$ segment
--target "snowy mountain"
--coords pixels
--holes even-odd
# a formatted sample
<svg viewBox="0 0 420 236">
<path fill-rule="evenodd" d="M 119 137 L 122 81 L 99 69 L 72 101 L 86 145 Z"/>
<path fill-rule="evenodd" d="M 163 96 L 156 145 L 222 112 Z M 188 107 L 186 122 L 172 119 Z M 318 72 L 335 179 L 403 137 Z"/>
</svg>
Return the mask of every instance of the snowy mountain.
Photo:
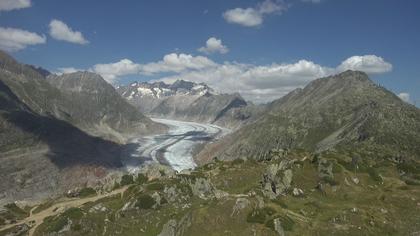
<svg viewBox="0 0 420 236">
<path fill-rule="evenodd" d="M 149 83 L 147 82 L 135 82 L 128 85 L 118 87 L 117 91 L 132 104 L 138 108 L 142 112 L 152 116 L 169 118 L 183 120 L 211 123 L 216 123 L 221 125 L 236 126 L 250 120 L 251 114 L 257 109 L 253 105 L 249 105 L 239 94 L 220 94 L 215 91 L 204 83 L 196 83 L 182 80 L 178 80 L 171 84 L 160 82 Z"/>
<path fill-rule="evenodd" d="M 202 83 L 196 83 L 182 80 L 178 80 L 172 84 L 167 84 L 163 82 L 156 82 L 152 83 L 144 82 L 136 82 L 132 83 L 128 86 L 120 87 L 118 89 L 123 97 L 124 97 L 128 100 L 134 100 L 140 98 L 150 98 L 161 99 L 166 97 L 175 96 L 202 96 L 208 93 L 211 94 L 216 94 L 213 90 L 206 85 Z"/>
</svg>

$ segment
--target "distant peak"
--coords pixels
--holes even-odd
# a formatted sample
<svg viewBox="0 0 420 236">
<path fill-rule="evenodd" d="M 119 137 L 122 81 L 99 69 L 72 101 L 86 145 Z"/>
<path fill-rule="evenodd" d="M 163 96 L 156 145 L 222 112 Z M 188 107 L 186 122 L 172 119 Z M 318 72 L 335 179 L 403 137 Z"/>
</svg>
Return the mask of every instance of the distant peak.
<svg viewBox="0 0 420 236">
<path fill-rule="evenodd" d="M 359 71 L 350 70 L 346 70 L 346 71 L 340 73 L 335 76 L 348 77 L 357 77 L 364 78 L 368 79 L 369 77 L 365 72 Z"/>
</svg>

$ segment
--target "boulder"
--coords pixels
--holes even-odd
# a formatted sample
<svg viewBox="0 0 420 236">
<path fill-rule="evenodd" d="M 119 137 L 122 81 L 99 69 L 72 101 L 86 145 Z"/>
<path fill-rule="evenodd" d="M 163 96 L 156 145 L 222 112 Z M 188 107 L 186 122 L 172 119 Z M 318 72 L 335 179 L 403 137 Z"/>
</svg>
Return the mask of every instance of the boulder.
<svg viewBox="0 0 420 236">
<path fill-rule="evenodd" d="M 250 201 L 248 199 L 244 198 L 237 198 L 231 214 L 231 217 L 233 217 L 239 214 L 242 210 L 246 208 L 250 205 Z"/>
<path fill-rule="evenodd" d="M 264 196 L 273 199 L 280 195 L 284 195 L 290 189 L 293 176 L 293 173 L 291 169 L 291 164 L 294 162 L 284 160 L 277 164 L 273 164 L 268 167 L 266 171 L 263 175 L 262 185 L 263 191 Z"/>
</svg>

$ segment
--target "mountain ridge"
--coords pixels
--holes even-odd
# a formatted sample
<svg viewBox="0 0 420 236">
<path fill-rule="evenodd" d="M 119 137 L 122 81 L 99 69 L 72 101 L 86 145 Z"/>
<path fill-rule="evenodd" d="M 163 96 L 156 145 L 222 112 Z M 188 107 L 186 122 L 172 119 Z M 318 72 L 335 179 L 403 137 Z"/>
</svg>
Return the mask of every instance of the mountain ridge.
<svg viewBox="0 0 420 236">
<path fill-rule="evenodd" d="M 157 117 L 164 117 L 181 120 L 193 121 L 205 123 L 211 123 L 232 128 L 237 128 L 243 124 L 252 122 L 263 109 L 261 106 L 256 106 L 245 101 L 239 93 L 229 94 L 218 93 L 206 84 L 181 80 L 177 80 L 171 84 L 160 82 L 134 82 L 126 86 L 118 86 L 117 91 L 132 104 L 145 113 Z"/>
<path fill-rule="evenodd" d="M 239 130 L 219 142 L 225 142 L 225 151 L 215 151 L 214 156 L 228 159 L 251 156 L 257 156 L 263 158 L 272 148 L 303 148 L 307 150 L 320 152 L 331 149 L 341 148 L 350 151 L 372 152 L 379 149 L 383 155 L 408 156 L 420 156 L 420 147 L 415 144 L 420 142 L 420 110 L 412 105 L 405 103 L 394 94 L 371 81 L 364 72 L 347 71 L 336 75 L 315 80 L 302 89 L 295 90 L 284 97 L 267 105 L 267 112 L 255 122 Z M 212 152 L 210 147 L 204 156 L 208 156 Z"/>
</svg>

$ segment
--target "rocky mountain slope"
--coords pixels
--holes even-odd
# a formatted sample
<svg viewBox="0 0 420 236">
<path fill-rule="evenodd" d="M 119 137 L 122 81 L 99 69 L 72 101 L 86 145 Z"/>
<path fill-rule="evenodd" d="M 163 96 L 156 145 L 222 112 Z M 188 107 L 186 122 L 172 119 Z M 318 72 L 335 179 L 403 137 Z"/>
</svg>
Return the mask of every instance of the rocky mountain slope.
<svg viewBox="0 0 420 236">
<path fill-rule="evenodd" d="M 303 89 L 296 90 L 284 97 L 271 103 L 268 107 L 268 111 L 256 122 L 239 130 L 203 152 L 200 158 L 205 159 L 215 155 L 222 159 L 247 158 L 245 157 L 262 158 L 273 148 L 293 149 L 298 148 L 319 152 L 331 149 L 339 149 L 343 151 L 359 152 L 359 156 L 377 158 L 381 157 L 400 159 L 420 158 L 420 110 L 414 106 L 404 102 L 395 95 L 371 81 L 365 73 L 352 71 L 347 71 L 334 76 L 318 79 L 312 82 Z"/>
<path fill-rule="evenodd" d="M 116 184 L 116 189 L 109 194 L 101 194 L 102 190 L 85 189 L 78 199 L 59 199 L 47 201 L 37 207 L 32 217 L 27 217 L 27 212 L 31 207 L 8 205 L 4 213 L 0 215 L 0 224 L 15 219 L 18 223 L 15 227 L 0 231 L 0 235 L 17 235 L 30 231 L 37 235 L 156 235 L 164 236 L 213 235 L 389 235 L 413 235 L 420 230 L 419 218 L 420 190 L 419 186 L 401 181 L 396 163 L 376 169 L 371 168 L 368 173 L 360 171 L 350 164 L 339 162 L 340 156 L 336 153 L 317 155 L 300 151 L 283 152 L 277 151 L 270 154 L 269 158 L 257 162 L 252 160 L 227 162 L 215 161 L 190 172 L 177 174 L 170 170 L 156 168 L 134 176 L 126 175 Z M 76 205 L 77 200 L 88 203 Z M 89 203 L 86 199 L 96 199 Z"/>
<path fill-rule="evenodd" d="M 92 135 L 93 132 L 106 135 L 114 140 L 117 135 L 122 136 L 118 131 L 131 123 L 135 128 L 138 124 L 144 131 L 156 130 L 163 126 L 155 124 L 144 116 L 118 96 L 111 86 L 104 85 L 106 93 L 99 89 L 92 91 L 99 97 L 85 95 L 88 86 L 84 87 L 82 92 L 69 93 L 63 92 L 49 83 L 46 78 L 31 66 L 20 64 L 4 52 L 0 52 L 0 176 L 2 180 L 0 184 L 0 202 L 8 199 L 37 198 L 46 196 L 82 184 L 98 181 L 105 176 L 108 170 L 121 167 L 121 155 L 125 148 L 120 144 Z M 115 127 L 115 131 L 110 132 L 94 131 L 100 129 L 88 128 L 90 124 L 106 125 L 106 127 Z M 127 111 L 133 114 L 123 114 Z M 86 82 L 90 78 L 83 78 Z"/>
<path fill-rule="evenodd" d="M 178 80 L 172 84 L 168 84 L 161 82 L 150 83 L 146 82 L 135 82 L 127 86 L 121 86 L 117 88 L 117 91 L 132 104 L 137 107 L 143 112 L 152 116 L 169 118 L 207 123 L 212 123 L 223 126 L 234 127 L 244 123 L 248 123 L 254 120 L 263 109 L 263 107 L 259 107 L 248 103 L 238 94 L 219 94 L 205 84 L 201 83 L 199 84 L 188 81 Z"/>
<path fill-rule="evenodd" d="M 76 73 L 64 74 L 59 76 L 55 75 L 48 75 L 47 81 L 62 92 L 67 97 L 71 98 L 71 101 L 69 114 L 79 127 L 90 131 L 94 134 L 105 135 L 113 135 L 118 136 L 119 133 L 136 135 L 143 134 L 148 134 L 155 132 L 163 131 L 165 127 L 153 122 L 148 118 L 143 115 L 140 111 L 129 104 L 117 93 L 113 86 L 109 84 L 99 75 L 89 72 L 74 72 Z"/>
</svg>

